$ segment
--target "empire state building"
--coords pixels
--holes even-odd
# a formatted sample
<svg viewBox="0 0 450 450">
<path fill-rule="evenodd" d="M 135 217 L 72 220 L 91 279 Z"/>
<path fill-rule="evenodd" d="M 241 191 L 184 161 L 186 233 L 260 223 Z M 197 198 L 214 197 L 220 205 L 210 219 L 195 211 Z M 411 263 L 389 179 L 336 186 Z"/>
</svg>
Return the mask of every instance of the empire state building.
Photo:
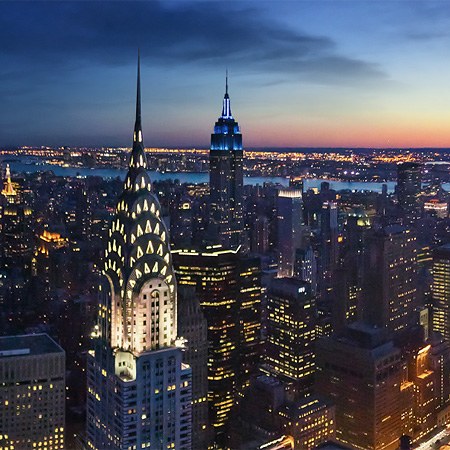
<svg viewBox="0 0 450 450">
<path fill-rule="evenodd" d="M 88 354 L 87 439 L 87 448 L 99 450 L 157 449 L 191 449 L 191 368 L 182 363 L 182 350 L 176 338 L 177 328 L 177 289 L 169 243 L 169 235 L 161 216 L 161 209 L 147 171 L 147 159 L 144 149 L 141 122 L 140 65 L 138 60 L 136 119 L 128 171 L 109 231 L 109 237 L 105 252 L 103 273 L 105 281 L 101 287 L 98 322 L 93 333 L 93 348 Z"/>
<path fill-rule="evenodd" d="M 242 137 L 239 126 L 232 114 L 230 100 L 228 92 L 228 78 L 227 76 L 225 93 L 223 101 L 222 113 L 215 124 L 214 132 L 211 136 L 210 159 L 210 233 L 213 243 L 221 244 L 226 248 L 236 249 L 242 244 L 244 224 L 243 215 L 243 160 Z"/>
</svg>

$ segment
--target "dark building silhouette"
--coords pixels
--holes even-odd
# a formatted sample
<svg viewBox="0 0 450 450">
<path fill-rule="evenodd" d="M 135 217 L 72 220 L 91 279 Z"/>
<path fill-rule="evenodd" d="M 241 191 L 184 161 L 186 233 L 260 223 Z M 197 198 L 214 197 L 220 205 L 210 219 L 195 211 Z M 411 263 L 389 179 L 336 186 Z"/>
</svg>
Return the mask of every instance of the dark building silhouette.
<svg viewBox="0 0 450 450">
<path fill-rule="evenodd" d="M 383 330 L 357 322 L 352 324 L 341 334 L 321 339 L 317 342 L 316 369 L 315 385 L 317 393 L 330 399 L 336 408 L 336 438 L 341 442 L 352 447 L 377 450 L 394 450 L 398 447 L 399 432 L 402 428 L 402 413 L 403 409 L 401 385 L 403 364 L 400 350 L 394 346 L 392 342 L 385 339 Z"/>
<path fill-rule="evenodd" d="M 208 447 L 210 434 L 208 414 L 208 369 L 207 365 L 208 361 L 208 348 L 207 323 L 201 308 L 194 286 L 180 285 L 178 289 L 178 335 L 186 340 L 186 348 L 183 353 L 183 361 L 191 367 L 192 371 L 192 449 L 202 449 Z"/>
<path fill-rule="evenodd" d="M 419 322 L 417 309 L 418 303 L 416 288 L 417 264 L 416 237 L 412 231 L 400 225 L 389 225 L 378 230 L 374 231 L 367 241 L 364 259 L 364 288 L 362 296 L 362 316 L 365 322 L 381 328 L 385 328 L 392 334 L 400 334 L 404 332 L 411 326 Z"/>
<path fill-rule="evenodd" d="M 419 201 L 419 197 L 421 190 L 421 182 L 422 178 L 421 173 L 422 168 L 420 164 L 416 163 L 402 163 L 397 166 L 397 193 L 399 206 L 402 214 L 407 224 L 413 222 L 419 218 L 421 214 L 421 207 Z"/>
</svg>

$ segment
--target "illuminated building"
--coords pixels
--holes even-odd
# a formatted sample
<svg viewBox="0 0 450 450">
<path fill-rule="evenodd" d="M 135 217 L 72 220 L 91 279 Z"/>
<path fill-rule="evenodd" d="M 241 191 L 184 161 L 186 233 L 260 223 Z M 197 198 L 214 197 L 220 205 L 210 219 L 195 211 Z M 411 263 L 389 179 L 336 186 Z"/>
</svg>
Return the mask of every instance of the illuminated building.
<svg viewBox="0 0 450 450">
<path fill-rule="evenodd" d="M 397 334 L 405 332 L 409 327 L 418 323 L 419 319 L 416 289 L 417 273 L 417 261 L 416 238 L 413 232 L 400 225 L 389 225 L 374 232 L 368 239 L 364 261 L 364 287 L 362 297 L 363 306 L 362 311 L 364 320 L 368 323 L 387 329 L 390 333 Z"/>
<path fill-rule="evenodd" d="M 297 189 L 290 189 L 286 188 L 278 191 L 276 203 L 277 211 L 277 232 L 278 238 L 277 247 L 279 259 L 279 264 L 278 277 L 289 277 L 293 276 L 296 250 L 302 247 L 303 235 L 303 208 L 302 191 Z"/>
<path fill-rule="evenodd" d="M 4 187 L 1 193 L 6 199 L 7 204 L 12 204 L 17 202 L 18 200 L 18 193 L 12 182 L 11 178 L 10 167 L 7 163 L 6 168 Z"/>
<path fill-rule="evenodd" d="M 284 434 L 291 435 L 294 440 L 294 448 L 308 450 L 313 449 L 318 445 L 329 440 L 334 440 L 335 436 L 335 415 L 334 406 L 329 405 L 316 396 L 308 396 L 300 402 L 288 402 L 279 409 L 278 413 Z"/>
<path fill-rule="evenodd" d="M 8 268 L 13 264 L 19 263 L 25 269 L 29 268 L 31 258 L 33 239 L 33 233 L 31 221 L 31 217 L 32 213 L 31 209 L 23 205 L 18 190 L 18 186 L 13 184 L 11 180 L 9 165 L 6 166 L 6 178 L 0 199 L 0 206 L 3 205 L 0 216 L 2 220 L 0 227 L 1 231 L 1 256 L 3 260 L 3 267 Z"/>
<path fill-rule="evenodd" d="M 433 305 L 432 320 L 432 327 L 433 331 L 440 333 L 446 341 L 450 341 L 450 245 L 448 244 L 438 248 L 433 251 L 432 282 L 432 301 Z"/>
<path fill-rule="evenodd" d="M 268 289 L 267 312 L 267 335 L 265 345 L 264 370 L 283 381 L 293 384 L 293 389 L 297 391 L 303 391 L 311 386 L 315 365 L 314 343 L 316 338 L 316 330 L 315 325 L 316 313 L 315 300 L 311 293 L 309 283 L 291 278 L 275 278 Z"/>
<path fill-rule="evenodd" d="M 210 423 L 219 435 L 223 431 L 230 416 L 230 412 L 236 401 L 236 396 L 248 383 L 250 376 L 255 370 L 259 357 L 261 317 L 260 307 L 261 299 L 260 264 L 259 258 L 240 256 L 238 250 L 223 249 L 219 246 L 211 246 L 202 251 L 192 250 L 173 250 L 173 254 L 178 283 L 195 287 L 197 296 L 208 325 L 208 397 L 210 417 Z"/>
<path fill-rule="evenodd" d="M 421 165 L 413 162 L 405 162 L 397 166 L 397 175 L 398 179 L 397 184 L 397 194 L 399 206 L 402 214 L 405 219 L 406 223 L 410 223 L 420 218 L 421 209 L 419 201 L 419 196 L 421 192 Z"/>
<path fill-rule="evenodd" d="M 436 373 L 432 368 L 432 361 L 430 357 L 431 345 L 422 346 L 413 350 L 405 352 L 407 365 L 406 376 L 402 383 L 401 387 L 402 391 L 410 390 L 412 395 L 409 396 L 410 403 L 406 409 L 410 409 L 412 413 L 409 418 L 404 417 L 402 421 L 404 426 L 407 425 L 408 418 L 410 419 L 410 429 L 402 429 L 417 440 L 424 436 L 436 428 L 437 422 L 437 413 L 439 401 L 439 389 L 438 385 L 439 381 L 438 377 L 441 372 L 439 365 Z"/>
<path fill-rule="evenodd" d="M 207 449 L 209 441 L 208 394 L 208 347 L 207 324 L 193 286 L 179 285 L 178 290 L 178 335 L 186 339 L 186 348 L 183 353 L 183 361 L 191 367 L 192 371 L 192 445 L 193 449 Z"/>
<path fill-rule="evenodd" d="M 317 393 L 329 399 L 335 405 L 336 423 L 336 436 L 337 440 L 355 449 L 392 450 L 396 448 L 401 431 L 402 395 L 400 387 L 402 378 L 403 363 L 400 350 L 393 345 L 392 341 L 386 341 L 381 330 L 355 321 L 341 334 L 318 340 L 316 346 L 316 371 L 315 384 Z"/>
<path fill-rule="evenodd" d="M 284 435 L 278 438 L 274 439 L 271 439 L 270 441 L 263 444 L 259 446 L 257 450 L 294 450 L 295 446 L 293 437 Z"/>
<path fill-rule="evenodd" d="M 182 344 L 177 338 L 177 294 L 175 276 L 172 264 L 168 232 L 162 219 L 159 201 L 153 192 L 147 169 L 147 161 L 144 149 L 141 122 L 139 65 L 138 66 L 136 119 L 128 171 L 109 231 L 104 260 L 104 282 L 101 287 L 98 322 L 92 334 L 93 348 L 88 352 L 87 389 L 87 425 L 86 440 L 88 448 L 101 450 L 105 449 L 162 448 L 186 450 L 191 448 L 191 368 L 182 362 Z"/>
<path fill-rule="evenodd" d="M 444 218 L 448 217 L 448 205 L 446 202 L 442 202 L 437 199 L 433 199 L 426 201 L 424 204 L 424 208 L 425 212 L 431 212 L 435 214 L 437 218 Z"/>
<path fill-rule="evenodd" d="M 225 95 L 223 101 L 222 113 L 215 124 L 214 132 L 211 136 L 210 159 L 210 229 L 212 242 L 221 244 L 226 248 L 236 248 L 242 244 L 244 224 L 243 215 L 243 160 L 242 137 L 239 126 L 232 115 L 228 90 L 228 78 L 227 78 Z"/>
<path fill-rule="evenodd" d="M 44 334 L 0 337 L 0 434 L 7 435 L 10 442 L 14 447 L 1 447 L 5 449 L 30 450 L 38 448 L 44 450 L 65 449 L 64 440 L 65 414 L 65 352 L 48 335 Z"/>
</svg>

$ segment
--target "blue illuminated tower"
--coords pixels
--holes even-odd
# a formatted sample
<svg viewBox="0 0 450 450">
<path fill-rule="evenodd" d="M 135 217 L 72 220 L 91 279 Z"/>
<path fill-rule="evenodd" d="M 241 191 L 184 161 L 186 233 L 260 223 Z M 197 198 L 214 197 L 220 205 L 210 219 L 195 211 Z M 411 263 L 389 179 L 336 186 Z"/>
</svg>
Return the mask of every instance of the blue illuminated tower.
<svg viewBox="0 0 450 450">
<path fill-rule="evenodd" d="M 101 287 L 98 322 L 93 333 L 93 347 L 88 353 L 87 384 L 87 448 L 94 450 L 163 449 L 191 450 L 191 368 L 182 362 L 182 349 L 177 336 L 177 288 L 170 249 L 169 235 L 161 215 L 161 207 L 152 187 L 147 170 L 147 158 L 144 150 L 141 121 L 139 67 L 138 70 L 136 120 L 128 171 L 110 228 L 105 252 L 103 272 L 105 281 Z"/>
<path fill-rule="evenodd" d="M 211 136 L 210 159 L 210 231 L 212 242 L 221 244 L 225 247 L 234 249 L 241 245 L 243 240 L 243 161 L 242 138 L 239 126 L 232 115 L 228 87 L 228 75 L 226 81 L 226 89 L 223 101 L 222 113 L 215 124 L 214 132 Z"/>
</svg>

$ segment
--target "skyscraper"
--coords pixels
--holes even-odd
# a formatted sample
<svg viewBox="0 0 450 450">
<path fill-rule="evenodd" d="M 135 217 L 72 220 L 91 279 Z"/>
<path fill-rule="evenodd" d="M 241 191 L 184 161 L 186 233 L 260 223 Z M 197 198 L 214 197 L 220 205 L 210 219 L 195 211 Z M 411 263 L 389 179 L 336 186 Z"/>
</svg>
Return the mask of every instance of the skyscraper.
<svg viewBox="0 0 450 450">
<path fill-rule="evenodd" d="M 283 277 L 289 277 L 293 276 L 294 269 L 295 255 L 297 249 L 301 248 L 303 235 L 303 207 L 302 194 L 301 190 L 295 189 L 286 188 L 278 190 L 277 203 L 277 229 L 278 241 L 277 245 L 279 260 L 279 267 L 278 276 Z"/>
<path fill-rule="evenodd" d="M 208 414 L 208 403 L 207 399 L 208 391 L 208 347 L 207 322 L 203 313 L 194 287 L 181 284 L 178 288 L 178 334 L 187 340 L 187 347 L 183 354 L 183 361 L 187 363 L 192 369 L 192 445 L 193 449 L 203 449 L 208 447 L 210 432 Z"/>
<path fill-rule="evenodd" d="M 289 384 L 297 391 L 306 391 L 312 384 L 312 379 L 315 368 L 314 342 L 316 338 L 315 323 L 316 309 L 315 300 L 311 293 L 310 283 L 291 278 L 278 278 L 273 280 L 268 291 L 267 317 L 267 335 L 265 349 L 265 369 L 272 375 Z"/>
<path fill-rule="evenodd" d="M 141 124 L 140 73 L 138 62 L 136 118 L 133 139 L 133 145 L 123 191 L 118 200 L 114 217 L 111 224 L 104 262 L 104 273 L 106 281 L 101 288 L 98 323 L 93 334 L 93 348 L 88 355 L 87 442 L 89 448 L 101 450 L 106 449 L 152 448 L 157 449 L 191 449 L 191 368 L 182 363 L 182 350 L 177 341 L 177 294 L 167 229 L 161 217 L 161 209 L 147 172 L 147 160 L 144 148 Z"/>
<path fill-rule="evenodd" d="M 3 447 L 0 441 L 0 448 L 23 450 L 30 450 L 38 448 L 45 450 L 64 449 L 65 405 L 65 352 L 48 335 L 44 334 L 0 337 L 0 435 L 7 435 L 11 444 Z"/>
<path fill-rule="evenodd" d="M 432 296 L 433 306 L 432 325 L 433 331 L 438 332 L 442 335 L 445 340 L 450 341 L 450 245 L 448 244 L 434 250 L 433 255 L 433 265 L 432 272 L 433 276 L 432 287 Z"/>
<path fill-rule="evenodd" d="M 364 261 L 364 285 L 362 299 L 363 304 L 362 315 L 366 322 L 382 328 L 387 328 L 389 332 L 396 334 L 405 332 L 409 326 L 418 324 L 418 314 L 416 310 L 418 305 L 416 281 L 417 275 L 416 237 L 412 231 L 400 225 L 389 225 L 375 232 L 368 239 Z"/>
<path fill-rule="evenodd" d="M 194 286 L 204 315 L 208 325 L 208 398 L 211 424 L 219 436 L 225 430 L 232 409 L 235 404 L 237 395 L 248 383 L 250 376 L 255 370 L 259 356 L 261 317 L 261 292 L 259 259 L 240 255 L 237 251 L 216 246 L 207 248 L 203 251 L 193 250 L 174 250 L 173 254 L 178 283 L 182 285 Z"/>
<path fill-rule="evenodd" d="M 342 334 L 318 340 L 316 347 L 317 351 L 316 360 L 317 367 L 315 379 L 316 389 L 318 393 L 329 398 L 336 406 L 336 438 L 341 442 L 357 449 L 392 450 L 397 448 L 399 435 L 402 429 L 402 396 L 401 385 L 403 366 L 400 350 L 393 345 L 392 341 L 386 341 L 382 330 L 355 321 Z"/>
<path fill-rule="evenodd" d="M 397 166 L 398 181 L 397 184 L 397 191 L 398 201 L 401 212 L 405 219 L 406 223 L 410 223 L 421 217 L 420 216 L 420 212 L 419 195 L 421 191 L 421 165 L 417 163 L 404 163 Z"/>
<path fill-rule="evenodd" d="M 212 243 L 222 244 L 226 248 L 236 248 L 242 244 L 244 224 L 243 215 L 243 160 L 242 137 L 239 126 L 232 115 L 228 90 L 228 78 L 227 76 L 225 95 L 223 101 L 222 113 L 215 124 L 214 132 L 211 136 L 210 159 L 210 231 Z"/>
</svg>

